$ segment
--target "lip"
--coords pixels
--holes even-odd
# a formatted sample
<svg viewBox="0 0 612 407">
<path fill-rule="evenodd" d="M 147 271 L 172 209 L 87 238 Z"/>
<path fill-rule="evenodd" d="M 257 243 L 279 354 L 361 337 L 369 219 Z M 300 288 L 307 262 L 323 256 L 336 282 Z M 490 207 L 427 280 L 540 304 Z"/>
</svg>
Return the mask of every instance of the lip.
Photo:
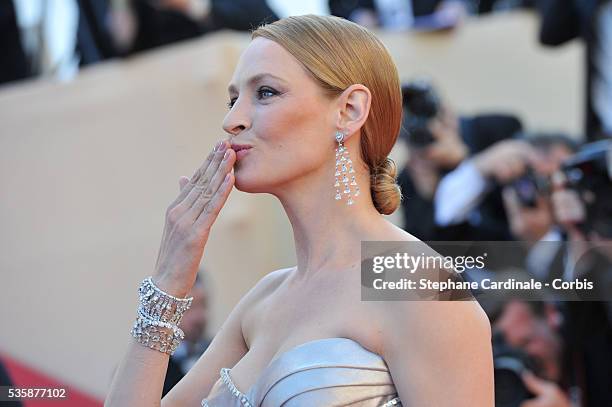
<svg viewBox="0 0 612 407">
<path fill-rule="evenodd" d="M 236 159 L 239 160 L 243 158 L 249 151 L 249 150 L 253 147 L 249 145 L 237 144 L 232 144 L 231 147 L 236 153 Z"/>
<path fill-rule="evenodd" d="M 241 144 L 231 144 L 231 148 L 237 153 L 239 151 L 252 148 L 252 146 L 251 145 Z"/>
</svg>

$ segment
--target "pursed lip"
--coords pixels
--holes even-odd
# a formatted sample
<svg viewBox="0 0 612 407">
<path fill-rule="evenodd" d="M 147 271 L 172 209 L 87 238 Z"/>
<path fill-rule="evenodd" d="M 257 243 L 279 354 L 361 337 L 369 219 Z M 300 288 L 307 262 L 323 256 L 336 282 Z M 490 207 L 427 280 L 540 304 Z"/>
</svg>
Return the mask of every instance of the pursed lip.
<svg viewBox="0 0 612 407">
<path fill-rule="evenodd" d="M 231 144 L 231 149 L 233 149 L 236 153 L 242 150 L 244 150 L 252 148 L 252 146 L 251 145 L 241 144 Z"/>
</svg>

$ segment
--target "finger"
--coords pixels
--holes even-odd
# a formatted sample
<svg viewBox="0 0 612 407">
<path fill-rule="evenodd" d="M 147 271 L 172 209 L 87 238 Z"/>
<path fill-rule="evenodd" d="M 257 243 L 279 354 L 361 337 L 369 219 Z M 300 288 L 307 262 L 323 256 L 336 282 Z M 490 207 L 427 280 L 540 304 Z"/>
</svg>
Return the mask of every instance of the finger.
<svg viewBox="0 0 612 407">
<path fill-rule="evenodd" d="M 497 165 L 496 169 L 496 173 L 497 177 L 500 182 L 505 183 L 509 181 L 512 177 L 512 172 L 509 163 L 505 162 L 501 162 Z"/>
<path fill-rule="evenodd" d="M 524 175 L 526 171 L 526 165 L 525 161 L 521 160 L 517 160 L 513 162 L 512 163 L 512 167 L 513 173 L 515 178 L 517 178 Z"/>
<path fill-rule="evenodd" d="M 190 179 L 191 184 L 196 184 L 202 175 L 208 167 L 212 161 L 220 145 L 218 142 L 217 144 L 213 150 L 209 153 L 206 159 L 200 167 L 195 171 L 193 175 Z"/>
<path fill-rule="evenodd" d="M 231 191 L 235 181 L 234 175 L 232 173 L 228 173 L 220 187 L 210 201 L 204 205 L 195 220 L 194 225 L 198 230 L 206 230 L 210 228 L 216 219 L 221 209 L 225 203 Z M 196 208 L 196 203 L 192 209 Z"/>
<path fill-rule="evenodd" d="M 538 153 L 537 151 L 532 145 L 528 144 L 525 149 L 524 154 L 524 158 L 527 163 L 533 166 L 539 165 L 541 162 L 541 157 Z"/>
<path fill-rule="evenodd" d="M 189 182 L 189 178 L 185 176 L 181 176 L 179 180 L 179 184 L 180 190 L 184 190 L 183 189 Z"/>
<path fill-rule="evenodd" d="M 212 160 L 196 184 L 206 189 L 207 188 L 223 159 L 226 149 L 227 151 L 228 143 L 224 140 L 223 140 L 219 149 L 216 151 Z"/>
<path fill-rule="evenodd" d="M 191 220 L 185 220 L 185 222 L 193 223 L 193 215 L 189 214 L 190 209 L 198 199 L 205 198 L 210 199 L 212 196 L 203 196 L 205 191 L 205 187 L 198 185 L 189 186 L 185 189 L 190 189 L 188 194 L 174 209 L 180 214 L 180 218 L 187 217 Z"/>
<path fill-rule="evenodd" d="M 538 378 L 532 373 L 526 369 L 521 376 L 525 385 L 530 392 L 537 396 L 544 393 L 547 387 L 547 382 L 543 380 Z"/>
<path fill-rule="evenodd" d="M 502 191 L 502 196 L 504 204 L 506 211 L 511 217 L 518 215 L 520 210 L 520 206 L 516 192 L 513 188 L 505 187 Z"/>
<path fill-rule="evenodd" d="M 206 170 L 213 158 L 216 150 L 212 150 L 209 154 L 203 164 L 195 171 L 193 175 L 189 180 L 187 184 L 184 188 L 182 186 L 180 192 L 176 199 L 172 202 L 171 206 L 176 206 L 182 203 L 189 195 L 191 191 L 197 182 L 200 178 L 202 173 Z M 187 205 L 186 208 L 190 208 Z"/>
<path fill-rule="evenodd" d="M 567 183 L 567 179 L 564 172 L 560 170 L 556 170 L 551 177 L 552 185 L 552 190 L 555 191 L 560 191 L 564 189 Z"/>
<path fill-rule="evenodd" d="M 203 164 L 198 168 L 190 179 L 186 187 L 181 189 L 181 192 L 175 201 L 172 205 L 182 205 L 186 210 L 190 207 L 201 191 L 192 191 L 199 184 L 208 183 L 204 175 L 214 160 L 219 154 L 219 150 L 226 140 L 221 140 L 216 144 L 214 148 L 209 154 Z M 194 199 L 192 192 L 197 193 Z M 200 190 L 203 188 L 200 185 Z"/>
<path fill-rule="evenodd" d="M 230 172 L 233 167 L 236 158 L 235 153 L 231 148 L 225 151 L 224 157 L 212 179 L 207 188 L 206 192 L 214 195 L 220 187 L 226 176 Z"/>
<path fill-rule="evenodd" d="M 509 159 L 504 164 L 504 173 L 506 177 L 506 179 L 511 180 L 517 177 L 520 164 L 517 160 Z"/>
</svg>

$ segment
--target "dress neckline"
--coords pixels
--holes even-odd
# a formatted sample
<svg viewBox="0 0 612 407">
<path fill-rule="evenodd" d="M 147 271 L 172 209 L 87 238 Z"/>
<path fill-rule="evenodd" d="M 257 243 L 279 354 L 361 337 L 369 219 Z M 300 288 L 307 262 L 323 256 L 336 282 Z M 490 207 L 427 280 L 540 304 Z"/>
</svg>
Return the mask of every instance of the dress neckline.
<svg viewBox="0 0 612 407">
<path fill-rule="evenodd" d="M 273 359 L 270 362 L 259 374 L 255 381 L 246 392 L 240 391 L 231 378 L 231 368 L 221 368 L 221 377 L 225 376 L 225 380 L 227 380 L 229 386 L 232 387 L 235 392 L 248 399 L 247 395 L 251 395 L 253 389 L 257 387 L 265 376 L 271 369 L 285 358 L 291 354 L 306 347 L 322 343 L 320 342 L 343 341 L 347 341 L 356 344 L 365 351 L 377 356 L 378 358 L 383 359 L 382 356 L 370 351 L 364 347 L 358 342 L 352 339 L 344 337 L 330 337 L 326 338 L 322 338 L 308 341 L 293 347 L 283 352 Z"/>
</svg>

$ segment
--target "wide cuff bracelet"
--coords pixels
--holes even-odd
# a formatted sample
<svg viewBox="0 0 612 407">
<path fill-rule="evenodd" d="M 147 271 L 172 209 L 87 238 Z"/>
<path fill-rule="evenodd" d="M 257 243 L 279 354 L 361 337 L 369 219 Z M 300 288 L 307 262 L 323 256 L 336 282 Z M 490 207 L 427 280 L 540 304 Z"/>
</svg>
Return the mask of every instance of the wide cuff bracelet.
<svg viewBox="0 0 612 407">
<path fill-rule="evenodd" d="M 180 343 L 184 338 L 184 334 L 181 329 L 171 324 L 160 321 L 154 321 L 143 317 L 139 315 L 131 331 L 132 336 L 141 344 L 155 350 L 171 355 L 175 352 Z"/>
<path fill-rule="evenodd" d="M 193 297 L 183 298 L 179 298 L 165 292 L 155 285 L 151 277 L 147 277 L 141 284 L 139 288 L 139 309 L 144 317 L 156 321 L 166 322 L 177 325 L 179 324 L 185 311 L 191 307 Z"/>
</svg>

